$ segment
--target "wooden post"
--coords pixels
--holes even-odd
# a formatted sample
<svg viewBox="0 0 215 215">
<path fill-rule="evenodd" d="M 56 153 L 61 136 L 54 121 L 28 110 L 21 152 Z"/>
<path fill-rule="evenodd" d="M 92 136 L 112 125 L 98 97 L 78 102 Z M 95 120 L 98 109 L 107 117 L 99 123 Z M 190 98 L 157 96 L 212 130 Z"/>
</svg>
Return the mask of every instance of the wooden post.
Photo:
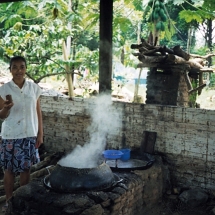
<svg viewBox="0 0 215 215">
<path fill-rule="evenodd" d="M 71 74 L 68 73 L 69 71 L 69 67 L 67 64 L 65 67 L 67 74 L 66 75 L 68 86 L 68 90 L 69 96 L 70 98 L 74 97 L 74 92 L 72 78 Z M 66 60 L 67 62 L 68 58 L 67 51 L 65 42 L 64 40 L 62 45 L 64 60 Z"/>
<path fill-rule="evenodd" d="M 113 0 L 100 0 L 100 36 L 99 57 L 99 92 L 106 92 L 110 94 L 111 94 L 112 68 L 112 30 L 113 10 Z"/>
</svg>

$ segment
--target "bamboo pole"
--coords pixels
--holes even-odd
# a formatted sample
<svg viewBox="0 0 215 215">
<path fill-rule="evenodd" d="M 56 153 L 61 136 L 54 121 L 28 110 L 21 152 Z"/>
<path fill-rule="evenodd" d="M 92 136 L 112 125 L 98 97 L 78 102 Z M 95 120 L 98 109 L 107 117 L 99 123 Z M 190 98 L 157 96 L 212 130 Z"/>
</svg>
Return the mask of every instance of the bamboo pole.
<svg viewBox="0 0 215 215">
<path fill-rule="evenodd" d="M 71 74 L 69 74 L 69 66 L 67 65 L 65 65 L 66 73 L 67 71 L 66 77 L 68 85 L 69 96 L 70 98 L 74 97 L 74 92 L 72 78 Z M 62 46 L 63 52 L 63 56 L 65 61 L 69 60 L 68 59 L 67 50 L 66 45 L 64 40 Z"/>
<path fill-rule="evenodd" d="M 140 103 L 140 100 L 138 96 L 139 87 L 141 74 L 142 72 L 142 68 L 140 68 L 138 79 L 136 84 L 135 85 L 134 97 L 133 102 L 138 103 Z"/>
</svg>

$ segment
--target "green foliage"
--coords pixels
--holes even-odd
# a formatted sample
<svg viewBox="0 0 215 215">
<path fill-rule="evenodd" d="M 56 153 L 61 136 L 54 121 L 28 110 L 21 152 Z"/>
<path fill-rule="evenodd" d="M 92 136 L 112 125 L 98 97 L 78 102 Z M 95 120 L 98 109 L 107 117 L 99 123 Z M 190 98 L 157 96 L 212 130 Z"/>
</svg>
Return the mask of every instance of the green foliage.
<svg viewBox="0 0 215 215">
<path fill-rule="evenodd" d="M 12 3 L 8 4 L 7 9 L 7 15 L 4 10 L 5 6 L 4 4 L 2 9 L 0 4 L 0 14 L 2 14 L 0 21 L 4 26 L 0 33 L 2 36 L 0 40 L 0 44 L 2 48 L 4 56 L 22 55 L 27 58 L 29 63 L 27 75 L 33 80 L 38 83 L 46 76 L 62 74 L 65 73 L 65 66 L 69 64 L 69 67 L 78 69 L 83 62 L 87 62 L 82 58 L 74 58 L 74 52 L 69 56 L 69 60 L 67 61 L 62 60 L 62 42 L 66 40 L 68 36 L 72 36 L 73 46 L 74 51 L 78 47 L 77 43 L 83 34 L 82 16 L 78 13 L 69 12 L 67 3 L 62 0 L 61 1 L 51 0 L 39 1 Z M 84 45 L 91 46 L 91 49 L 97 49 L 98 45 L 96 35 L 90 39 L 96 43 L 92 46 L 92 42 Z M 67 27 L 69 22 L 74 26 L 71 30 Z M 83 51 L 80 48 L 76 53 Z M 77 54 L 78 57 L 82 55 Z M 87 22 L 90 23 L 91 19 Z M 84 39 L 88 42 L 87 38 Z M 86 15 L 84 18 L 87 19 Z M 87 66 L 92 66 L 88 64 Z"/>
<path fill-rule="evenodd" d="M 142 0 L 133 0 L 132 3 L 133 7 L 134 5 L 135 10 L 139 11 L 143 11 Z M 131 1 L 129 0 L 124 0 L 124 2 L 126 5 L 130 5 L 131 3 Z"/>
<path fill-rule="evenodd" d="M 98 53 L 99 41 L 99 0 L 85 1 L 87 0 L 72 1 L 79 4 L 73 6 L 71 11 L 66 0 L 32 0 L 13 3 L 0 4 L 0 56 L 5 56 L 10 57 L 16 54 L 20 54 L 27 57 L 30 64 L 28 74 L 35 82 L 39 82 L 43 78 L 50 75 L 62 75 L 65 71 L 65 65 L 70 65 L 71 71 L 74 69 L 80 70 L 83 66 L 89 68 L 91 76 L 98 77 L 98 61 L 99 57 Z M 183 47 L 186 47 L 187 35 L 187 31 L 191 24 L 197 27 L 199 22 L 202 22 L 209 17 L 214 18 L 214 7 L 215 3 L 208 0 L 201 4 L 197 0 L 188 1 L 176 0 L 172 1 L 152 0 L 147 1 L 137 0 L 132 1 L 128 0 L 123 1 L 119 0 L 114 0 L 113 28 L 113 52 L 114 58 L 120 59 L 122 47 L 125 51 L 125 65 L 136 65 L 135 61 L 131 56 L 130 44 L 137 42 L 137 27 L 142 21 L 141 28 L 141 34 L 144 38 L 148 36 L 149 31 L 156 30 L 160 32 L 161 38 L 160 44 L 175 46 L 179 44 Z M 71 36 L 72 43 L 71 48 L 71 53 L 68 61 L 64 61 L 62 55 L 62 42 L 66 40 L 68 36 Z M 67 25 L 72 24 L 71 30 Z"/>
<path fill-rule="evenodd" d="M 33 4 L 29 1 L 24 1 L 23 3 L 23 7 L 19 7 L 17 10 L 17 14 L 22 15 L 23 15 L 24 18 L 28 19 L 37 15 L 36 9 Z"/>
<path fill-rule="evenodd" d="M 11 15 L 10 18 L 5 21 L 5 29 L 7 29 L 15 25 L 17 22 L 21 22 L 22 20 L 20 16 L 16 14 L 15 15 Z"/>
<path fill-rule="evenodd" d="M 200 23 L 203 21 L 202 17 L 195 11 L 188 10 L 184 10 L 179 13 L 179 17 L 182 19 L 185 19 L 186 22 L 189 23 L 193 21 L 194 20 Z"/>
<path fill-rule="evenodd" d="M 186 1 L 182 0 L 173 0 L 173 4 L 176 5 L 180 5 L 184 3 Z"/>
<path fill-rule="evenodd" d="M 210 53 L 210 52 L 209 48 L 204 46 L 205 47 L 201 47 L 197 49 L 193 49 L 193 53 L 196 54 L 203 56 L 207 55 L 206 54 Z"/>
<path fill-rule="evenodd" d="M 76 1 L 72 1 L 72 10 L 71 12 L 67 0 L 33 0 L 13 3 L 0 4 L 0 54 L 2 58 L 7 59 L 12 56 L 17 54 L 25 56 L 28 60 L 28 76 L 36 82 L 40 82 L 45 76 L 55 75 L 59 76 L 65 73 L 65 66 L 69 65 L 71 71 L 75 69 L 80 70 L 84 67 L 89 68 L 90 74 L 95 77 L 98 77 L 99 48 L 99 0 L 88 1 L 82 0 Z M 120 58 L 120 53 L 116 50 L 120 50 L 122 46 L 129 47 L 132 42 L 136 42 L 136 34 L 135 29 L 142 16 L 142 0 L 126 1 L 124 2 L 116 0 L 114 4 L 113 31 L 113 41 L 114 45 L 113 52 L 114 56 Z M 71 46 L 71 53 L 68 61 L 63 60 L 62 46 L 62 42 L 67 40 L 68 36 L 71 36 L 72 45 Z M 129 64 L 130 58 L 130 50 L 125 48 L 125 62 Z M 72 26 L 71 30 L 68 25 Z"/>
<path fill-rule="evenodd" d="M 194 92 L 189 95 L 189 107 L 191 107 L 195 108 L 196 106 L 197 92 L 197 91 Z M 193 89 L 196 89 L 194 88 L 198 87 L 198 81 L 194 79 L 194 80 L 191 81 Z"/>
<path fill-rule="evenodd" d="M 160 23 L 168 21 L 167 20 L 167 15 L 164 8 L 165 8 L 164 3 L 160 0 L 151 0 L 146 7 L 145 11 L 144 12 L 145 15 L 149 14 L 148 22 L 154 23 L 155 22 L 157 32 L 158 31 L 164 31 L 164 23 L 162 24 Z M 159 23 L 161 24 L 156 24 Z"/>
<path fill-rule="evenodd" d="M 146 3 L 145 4 L 145 8 L 143 16 L 143 23 L 147 23 L 148 25 L 148 30 L 154 34 L 153 36 L 154 38 L 159 35 L 159 40 L 161 40 L 165 38 L 168 38 L 169 41 L 174 34 L 175 33 L 175 29 L 173 25 L 174 21 L 171 19 L 170 19 L 167 8 L 168 5 L 163 1 L 161 0 L 150 0 Z"/>
<path fill-rule="evenodd" d="M 213 72 L 210 77 L 210 88 L 211 86 L 214 90 L 215 86 L 215 74 Z"/>
</svg>

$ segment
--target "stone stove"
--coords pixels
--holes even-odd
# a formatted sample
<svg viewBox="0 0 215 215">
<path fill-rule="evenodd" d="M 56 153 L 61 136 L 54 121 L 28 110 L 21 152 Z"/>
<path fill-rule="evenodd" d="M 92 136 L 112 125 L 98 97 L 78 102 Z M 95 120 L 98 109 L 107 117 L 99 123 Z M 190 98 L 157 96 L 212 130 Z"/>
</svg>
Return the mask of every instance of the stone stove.
<svg viewBox="0 0 215 215">
<path fill-rule="evenodd" d="M 77 193 L 59 193 L 47 188 L 43 183 L 44 177 L 31 181 L 28 185 L 21 187 L 15 191 L 13 198 L 11 200 L 9 215 L 18 215 L 22 214 L 31 215 L 67 215 L 71 214 L 76 215 L 92 215 L 121 214 L 126 215 L 141 214 L 150 207 L 157 203 L 162 197 L 164 185 L 164 169 L 160 157 L 156 157 L 154 165 L 148 169 L 144 170 L 137 170 L 126 172 L 113 172 L 124 180 L 111 189 L 103 191 L 92 191 Z"/>
</svg>

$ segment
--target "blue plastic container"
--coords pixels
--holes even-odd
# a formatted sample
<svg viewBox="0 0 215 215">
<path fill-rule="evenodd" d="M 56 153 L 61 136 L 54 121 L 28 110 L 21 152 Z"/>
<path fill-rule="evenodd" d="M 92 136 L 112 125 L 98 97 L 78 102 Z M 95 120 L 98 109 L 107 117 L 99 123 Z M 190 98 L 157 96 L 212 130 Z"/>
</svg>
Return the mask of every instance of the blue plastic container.
<svg viewBox="0 0 215 215">
<path fill-rule="evenodd" d="M 123 154 L 124 153 L 119 150 L 104 150 L 106 151 L 102 151 L 104 152 L 102 153 L 105 158 L 108 159 L 117 159 L 121 158 L 121 157 Z"/>
<path fill-rule="evenodd" d="M 120 159 L 120 160 L 125 161 L 129 160 L 130 158 L 130 151 L 132 150 L 128 149 L 120 149 L 120 150 L 123 154 Z"/>
</svg>

